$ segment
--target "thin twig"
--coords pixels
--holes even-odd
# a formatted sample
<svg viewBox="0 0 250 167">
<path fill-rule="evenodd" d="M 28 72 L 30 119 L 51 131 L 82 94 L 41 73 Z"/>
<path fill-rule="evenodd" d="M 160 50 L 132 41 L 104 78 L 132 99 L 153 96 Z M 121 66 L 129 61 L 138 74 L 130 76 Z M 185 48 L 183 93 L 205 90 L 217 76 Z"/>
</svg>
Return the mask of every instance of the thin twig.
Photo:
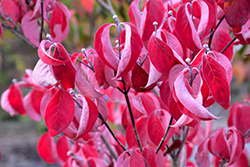
<svg viewBox="0 0 250 167">
<path fill-rule="evenodd" d="M 172 124 L 173 119 L 172 115 L 169 122 L 169 124 L 162 139 L 161 140 L 161 141 L 157 148 L 155 152 L 156 152 L 156 155 L 158 153 L 165 140 L 170 129 L 171 124 Z"/>
<path fill-rule="evenodd" d="M 22 35 L 20 34 L 14 29 L 10 26 L 8 26 L 4 24 L 2 24 L 2 28 L 3 27 L 8 30 L 12 32 L 14 34 L 19 38 L 21 39 L 26 43 L 32 47 L 32 48 L 36 49 L 38 48 L 34 45 L 26 38 Z"/>
<path fill-rule="evenodd" d="M 132 111 L 132 110 L 129 99 L 128 94 L 129 88 L 127 91 L 126 89 L 126 85 L 124 81 L 125 80 L 122 80 L 124 89 L 123 92 L 123 93 L 125 97 L 129 112 L 133 128 L 137 142 L 139 146 L 141 152 L 143 151 L 141 143 L 137 129 L 135 123 L 134 117 Z"/>
<path fill-rule="evenodd" d="M 209 49 L 211 46 L 211 44 L 213 36 L 215 32 L 219 26 L 222 22 L 225 17 L 225 15 L 223 15 L 223 16 L 220 20 L 216 26 L 217 27 L 213 30 L 212 31 L 210 35 L 209 44 L 208 42 Z"/>
<path fill-rule="evenodd" d="M 244 138 L 247 138 L 250 133 L 250 129 L 247 129 L 249 130 L 245 133 Z"/>
<path fill-rule="evenodd" d="M 227 159 L 223 159 L 223 160 L 220 165 L 219 167 L 224 167 L 227 161 Z"/>
<path fill-rule="evenodd" d="M 234 37 L 225 47 L 221 52 L 223 54 L 228 47 L 238 38 Z"/>
<path fill-rule="evenodd" d="M 117 156 L 113 150 L 110 146 L 110 145 L 106 139 L 102 134 L 100 137 L 103 142 L 109 151 L 112 157 L 116 160 L 117 160 Z"/>
<path fill-rule="evenodd" d="M 111 0 L 107 0 L 108 4 L 107 4 L 102 0 L 96 0 L 102 7 L 108 11 L 111 15 L 112 16 L 116 15 L 115 11 L 114 10 L 110 1 Z"/>
<path fill-rule="evenodd" d="M 42 39 L 43 30 L 44 22 L 44 15 L 43 17 L 44 13 L 43 15 L 44 11 L 43 7 L 44 5 L 43 4 L 43 0 L 41 0 L 41 26 L 39 27 L 41 27 L 40 31 L 40 35 L 39 40 L 41 43 Z"/>
<path fill-rule="evenodd" d="M 183 137 L 181 145 L 176 155 L 177 158 L 180 154 L 184 145 L 189 131 L 189 127 L 187 127 L 186 131 Z"/>
</svg>

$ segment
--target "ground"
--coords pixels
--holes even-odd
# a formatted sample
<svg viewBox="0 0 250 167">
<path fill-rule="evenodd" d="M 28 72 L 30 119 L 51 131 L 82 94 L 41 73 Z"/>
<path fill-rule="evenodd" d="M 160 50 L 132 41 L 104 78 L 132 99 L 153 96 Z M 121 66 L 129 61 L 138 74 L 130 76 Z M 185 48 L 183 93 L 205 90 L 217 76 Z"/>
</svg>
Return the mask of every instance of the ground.
<svg viewBox="0 0 250 167">
<path fill-rule="evenodd" d="M 6 120 L 0 124 L 0 137 L 1 155 L 1 159 L 0 166 L 3 167 L 60 167 L 57 165 L 52 165 L 48 164 L 41 159 L 38 154 L 36 149 L 36 145 L 39 138 L 40 134 L 37 129 L 38 124 L 36 122 L 27 120 L 28 121 Z"/>
</svg>

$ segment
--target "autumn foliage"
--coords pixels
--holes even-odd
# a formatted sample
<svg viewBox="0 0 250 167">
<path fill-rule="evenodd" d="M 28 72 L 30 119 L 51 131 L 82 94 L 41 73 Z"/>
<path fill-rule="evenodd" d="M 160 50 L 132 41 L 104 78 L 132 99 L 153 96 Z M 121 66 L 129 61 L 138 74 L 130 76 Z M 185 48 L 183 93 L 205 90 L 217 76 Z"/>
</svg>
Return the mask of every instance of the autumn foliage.
<svg viewBox="0 0 250 167">
<path fill-rule="evenodd" d="M 96 31 L 93 48 L 87 48 L 75 53 L 69 53 L 62 43 L 70 31 L 70 11 L 62 2 L 51 0 L 34 0 L 28 1 L 0 0 L 0 12 L 4 25 L 0 27 L 0 36 L 2 36 L 2 28 L 11 27 L 16 30 L 19 24 L 24 36 L 30 43 L 38 48 L 38 55 L 40 59 L 33 70 L 27 69 L 21 81 L 16 81 L 2 94 L 1 107 L 12 115 L 27 115 L 35 121 L 44 121 L 48 131 L 41 136 L 37 146 L 38 153 L 45 162 L 58 164 L 65 167 L 105 166 L 130 167 L 196 166 L 208 167 L 212 164 L 216 166 L 248 166 L 247 154 L 245 143 L 249 142 L 250 115 L 249 100 L 233 104 L 230 108 L 230 85 L 233 75 L 233 70 L 231 64 L 234 54 L 233 45 L 239 44 L 246 45 L 250 43 L 250 0 L 151 0 L 145 1 L 135 0 L 131 2 L 128 11 L 130 22 L 121 22 L 117 16 L 113 15 L 114 23 L 105 23 Z M 221 115 L 215 115 L 210 112 L 208 107 L 217 102 L 224 110 L 229 109 L 228 127 L 212 131 L 212 120 L 219 120 Z M 80 2 L 88 13 L 92 13 L 94 9 L 94 1 L 81 0 Z M 99 4 L 105 3 L 104 7 L 112 14 L 112 7 L 110 1 L 98 0 Z M 22 87 L 30 90 L 28 94 L 22 94 Z M 43 33 L 43 25 L 48 27 L 48 34 Z"/>
</svg>

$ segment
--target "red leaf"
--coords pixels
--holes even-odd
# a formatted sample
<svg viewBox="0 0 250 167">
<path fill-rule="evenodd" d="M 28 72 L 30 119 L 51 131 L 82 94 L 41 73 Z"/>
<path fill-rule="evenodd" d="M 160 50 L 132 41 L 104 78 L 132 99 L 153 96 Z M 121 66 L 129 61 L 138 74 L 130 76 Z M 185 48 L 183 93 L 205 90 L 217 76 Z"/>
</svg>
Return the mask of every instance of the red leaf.
<svg viewBox="0 0 250 167">
<path fill-rule="evenodd" d="M 56 163 L 61 164 L 57 162 L 59 162 L 58 154 L 57 156 L 56 146 L 54 141 L 52 137 L 51 138 L 48 132 L 47 132 L 43 134 L 40 138 L 37 144 L 37 148 L 39 156 L 45 161 L 50 164 Z"/>
<path fill-rule="evenodd" d="M 116 24 L 105 23 L 107 24 L 102 25 L 97 31 L 95 37 L 95 42 L 94 46 L 97 52 L 101 59 L 106 65 L 115 70 L 117 70 L 119 62 L 119 60 L 118 56 L 114 51 L 112 45 L 110 41 L 110 35 L 109 37 L 110 27 Z"/>
<path fill-rule="evenodd" d="M 177 34 L 180 40 L 191 50 L 195 53 L 198 53 L 202 48 L 201 40 L 200 39 L 190 15 L 189 11 L 190 5 L 191 4 L 188 3 L 181 5 L 177 12 L 177 16 L 176 20 L 175 31 Z"/>
<path fill-rule="evenodd" d="M 42 40 L 38 49 L 38 55 L 43 62 L 49 65 L 53 65 L 55 66 L 65 64 L 68 59 L 67 60 L 64 56 L 63 59 L 58 59 L 51 55 L 51 51 L 53 47 L 56 47 L 55 49 L 55 53 L 57 48 L 56 46 L 52 45 L 50 41 L 48 40 Z M 45 45 L 46 43 L 50 43 L 50 46 L 47 52 L 45 49 Z"/>
<path fill-rule="evenodd" d="M 49 27 L 52 39 L 56 42 L 61 42 L 66 38 L 69 31 L 69 23 L 70 13 L 67 7 L 61 3 L 57 1 L 56 1 L 54 5 L 53 11 L 50 20 Z"/>
<path fill-rule="evenodd" d="M 59 43 L 58 42 L 53 56 L 53 57 L 59 60 L 67 60 L 64 64 L 56 66 L 52 66 L 53 75 L 66 90 L 70 88 L 75 88 L 75 84 L 76 70 L 71 61 L 69 58 L 68 54 L 64 47 Z"/>
<path fill-rule="evenodd" d="M 9 16 L 16 24 L 17 22 L 20 18 L 20 11 L 18 7 L 14 1 L 12 0 L 1 0 L 0 6 L 1 16 L 6 19 Z M 12 24 L 10 21 L 9 23 L 12 25 Z"/>
<path fill-rule="evenodd" d="M 127 73 L 133 68 L 136 62 L 136 61 L 140 55 L 143 44 L 139 34 L 136 28 L 133 24 L 129 23 L 122 23 L 120 24 L 124 26 L 125 34 L 125 38 L 124 47 L 121 52 L 121 59 L 119 63 L 117 71 L 116 78 L 118 78 Z"/>
<path fill-rule="evenodd" d="M 229 1 L 224 3 L 224 8 L 225 16 L 226 20 L 230 26 L 234 28 L 238 28 L 242 26 L 247 20 L 249 16 L 250 10 L 250 1 L 248 0 L 231 0 Z"/>
<path fill-rule="evenodd" d="M 32 89 L 31 96 L 30 94 L 32 101 L 31 99 L 31 104 L 35 111 L 40 115 L 40 106 L 41 100 L 44 94 L 44 91 L 40 90 L 38 90 L 34 89 L 33 91 Z"/>
<path fill-rule="evenodd" d="M 145 7 L 143 11 L 143 13 L 141 22 L 141 27 L 142 35 L 141 33 L 142 40 L 147 48 L 148 39 L 149 40 L 152 34 L 155 30 L 155 28 L 152 23 L 156 21 L 158 24 L 157 28 L 158 27 L 159 27 L 162 22 L 162 21 L 164 17 L 165 9 L 163 4 L 161 0 L 150 0 L 146 2 Z"/>
<path fill-rule="evenodd" d="M 75 111 L 75 106 L 71 96 L 68 92 L 60 88 L 52 98 L 48 104 L 46 108 L 45 114 L 45 118 L 44 119 L 51 136 L 55 136 L 63 131 L 70 123 L 73 120 Z"/>
<path fill-rule="evenodd" d="M 211 44 L 211 50 L 218 51 L 216 52 L 221 52 L 228 44 L 232 39 L 232 38 L 229 34 L 224 31 L 218 29 L 218 30 L 215 31 Z M 231 61 L 231 60 L 233 56 L 233 45 L 230 45 L 225 51 L 223 54 Z"/>
<path fill-rule="evenodd" d="M 67 153 L 70 149 L 70 144 L 68 138 L 65 136 L 61 136 L 58 140 L 56 146 L 57 152 L 59 157 L 65 162 L 66 162 L 69 156 L 68 157 Z"/>
<path fill-rule="evenodd" d="M 23 103 L 23 99 L 21 90 L 20 89 L 17 84 L 15 84 L 15 83 L 11 85 L 9 89 L 10 90 L 8 95 L 8 99 L 10 104 L 16 112 L 17 112 L 21 115 L 23 116 L 25 115 L 25 111 Z"/>
<path fill-rule="evenodd" d="M 230 103 L 230 90 L 229 83 L 227 75 L 227 72 L 224 67 L 213 58 L 211 56 L 207 55 L 203 55 L 203 64 L 202 69 L 204 78 L 208 85 L 216 102 L 220 105 L 225 109 L 226 109 L 229 107 Z"/>
<path fill-rule="evenodd" d="M 134 89 L 138 92 L 141 92 L 150 90 L 151 89 L 143 88 L 144 87 L 145 87 L 147 83 L 148 79 L 148 73 L 140 66 L 136 63 L 132 71 L 131 80 L 133 88 Z"/>
<path fill-rule="evenodd" d="M 93 12 L 94 2 L 94 0 L 80 0 L 81 3 L 84 9 L 90 14 Z"/>
<path fill-rule="evenodd" d="M 39 37 L 37 21 L 36 19 L 31 20 L 32 14 L 33 16 L 33 11 L 30 11 L 26 13 L 23 17 L 21 21 L 22 29 L 25 36 L 31 43 L 38 47 L 39 47 L 39 42 L 40 44 Z"/>
<path fill-rule="evenodd" d="M 135 166 L 139 167 L 143 167 L 147 166 L 145 164 L 145 162 L 141 154 L 136 151 L 137 150 L 132 150 L 131 153 L 130 162 L 128 167 L 135 167 Z"/>
<path fill-rule="evenodd" d="M 161 141 L 168 126 L 170 119 L 170 114 L 163 110 L 156 110 L 150 114 L 148 118 L 147 127 L 149 137 L 152 142 L 157 146 L 158 146 Z M 167 136 L 164 142 L 165 144 L 163 144 L 161 148 L 164 150 L 165 149 L 165 145 L 167 143 L 174 133 L 174 128 L 170 128 L 170 131 L 169 131 Z"/>
<path fill-rule="evenodd" d="M 143 148 L 142 156 L 147 160 L 150 166 L 151 167 L 159 167 L 164 166 L 164 157 L 162 152 L 161 154 L 160 150 L 158 154 L 155 153 L 155 148 L 152 147 L 147 145 L 147 146 Z"/>
<path fill-rule="evenodd" d="M 78 139 L 82 137 L 88 133 L 93 127 L 97 119 L 98 115 L 98 109 L 96 105 L 89 97 L 85 96 L 83 97 L 82 98 L 83 103 L 82 106 L 83 107 L 82 110 L 81 117 L 79 119 L 79 124 L 78 133 L 76 137 L 76 139 Z"/>
<path fill-rule="evenodd" d="M 156 69 L 164 75 L 168 75 L 170 70 L 175 64 L 179 63 L 178 59 L 175 56 L 171 48 L 164 42 L 154 35 L 152 35 L 149 41 L 148 45 L 148 49 L 149 55 L 153 65 L 154 65 Z"/>
<path fill-rule="evenodd" d="M 141 117 L 141 119 L 140 117 L 136 123 L 136 126 L 138 133 L 142 146 L 145 146 L 147 142 L 148 138 L 147 130 L 145 126 L 147 123 L 147 117 Z M 129 147 L 130 148 L 134 147 L 134 146 L 138 148 L 139 148 L 138 142 L 137 142 L 133 128 L 132 124 L 130 124 L 126 129 L 126 140 Z"/>
</svg>

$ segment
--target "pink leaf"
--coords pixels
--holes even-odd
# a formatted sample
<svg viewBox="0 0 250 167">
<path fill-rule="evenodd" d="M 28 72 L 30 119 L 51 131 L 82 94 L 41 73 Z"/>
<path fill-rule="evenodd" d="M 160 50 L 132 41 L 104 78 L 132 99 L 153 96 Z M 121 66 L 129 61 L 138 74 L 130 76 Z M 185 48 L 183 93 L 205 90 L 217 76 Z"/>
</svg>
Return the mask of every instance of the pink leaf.
<svg viewBox="0 0 250 167">
<path fill-rule="evenodd" d="M 18 115 L 17 114 L 17 113 L 14 109 L 10 104 L 8 97 L 8 95 L 10 91 L 8 88 L 7 90 L 2 93 L 1 98 L 1 105 L 2 109 L 3 109 L 7 112 L 12 116 Z"/>
<path fill-rule="evenodd" d="M 31 98 L 33 90 L 32 92 L 29 92 L 25 97 L 23 100 L 24 107 L 26 111 L 26 113 L 31 119 L 35 121 L 39 121 L 41 120 L 40 116 L 41 115 L 37 113 L 35 109 L 34 109 L 32 105 L 32 101 L 33 99 Z"/>
<path fill-rule="evenodd" d="M 0 4 L 0 6 L 1 16 L 6 19 L 9 16 L 16 24 L 18 20 L 19 22 L 20 16 L 20 11 L 16 3 L 12 0 L 2 0 Z M 9 23 L 12 25 L 12 24 L 10 21 Z"/>
<path fill-rule="evenodd" d="M 218 51 L 216 52 L 221 52 L 227 45 L 232 39 L 232 38 L 229 34 L 224 31 L 220 30 L 216 30 L 213 37 L 211 45 L 211 50 Z M 231 61 L 231 60 L 233 56 L 233 45 L 230 45 L 225 51 L 223 54 Z"/>
<path fill-rule="evenodd" d="M 192 96 L 185 83 L 185 78 L 186 80 L 185 73 L 188 70 L 183 70 L 183 71 L 176 79 L 174 83 L 174 89 L 176 96 L 176 97 L 178 100 L 179 101 L 178 106 L 179 107 L 181 112 L 186 115 L 194 119 L 205 120 L 219 119 L 216 117 L 212 114 L 204 107 L 203 107 L 201 103 L 197 101 L 197 99 Z M 200 74 L 198 74 L 195 79 L 201 87 L 201 78 Z"/>
<path fill-rule="evenodd" d="M 48 64 L 46 64 L 40 59 L 35 66 L 32 74 L 32 77 L 37 84 L 43 86 L 47 87 L 48 86 L 52 86 L 56 84 L 57 82 L 52 73 Z"/>
<path fill-rule="evenodd" d="M 4 38 L 2 36 L 3 31 L 1 21 L 0 23 L 0 38 Z"/>
<path fill-rule="evenodd" d="M 81 69 L 81 67 L 80 63 L 76 65 L 76 77 L 75 84 L 78 91 L 83 94 L 91 97 L 97 98 L 103 95 L 101 94 L 94 89 L 87 80 L 84 75 Z"/>
<path fill-rule="evenodd" d="M 98 115 L 98 109 L 96 105 L 89 97 L 85 96 L 83 97 L 82 98 L 83 103 L 82 106 L 82 111 L 81 116 L 79 122 L 78 135 L 77 133 L 76 139 L 80 138 L 87 134 L 93 127 L 97 119 Z"/>
<path fill-rule="evenodd" d="M 128 10 L 128 14 L 130 18 L 130 22 L 134 24 L 137 28 L 139 30 L 141 30 L 141 16 L 142 18 L 141 12 L 139 8 L 139 0 L 134 0 L 130 5 Z"/>
<path fill-rule="evenodd" d="M 51 99 L 46 108 L 45 114 L 45 118 L 44 119 L 51 136 L 55 136 L 63 131 L 70 123 L 73 119 L 74 118 L 75 106 L 71 96 L 68 92 L 62 89 L 59 89 L 56 93 Z"/>
<path fill-rule="evenodd" d="M 195 53 L 198 53 L 202 48 L 202 46 L 201 41 L 195 28 L 194 24 L 192 20 L 189 12 L 190 4 L 188 3 L 181 5 L 177 12 L 177 16 L 176 20 L 175 31 L 177 34 L 180 40 L 191 50 Z"/>
<path fill-rule="evenodd" d="M 23 17 L 21 21 L 22 29 L 25 36 L 31 43 L 38 47 L 39 47 L 39 42 L 40 44 L 39 37 L 37 21 L 36 19 L 32 20 L 31 21 L 32 14 L 33 16 L 33 11 L 30 11 L 26 13 Z M 31 30 L 32 28 L 32 32 Z"/>
<path fill-rule="evenodd" d="M 208 151 L 207 144 L 208 143 L 206 139 L 198 148 L 198 149 L 195 155 L 195 160 L 198 166 L 201 167 L 210 167 L 210 163 Z"/>
</svg>

